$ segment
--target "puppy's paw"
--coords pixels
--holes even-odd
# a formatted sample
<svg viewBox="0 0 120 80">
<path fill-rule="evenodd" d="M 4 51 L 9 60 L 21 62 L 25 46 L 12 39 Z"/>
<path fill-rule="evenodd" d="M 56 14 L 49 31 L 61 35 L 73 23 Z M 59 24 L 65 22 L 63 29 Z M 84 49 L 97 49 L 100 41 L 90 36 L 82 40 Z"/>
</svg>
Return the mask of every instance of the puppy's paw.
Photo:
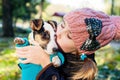
<svg viewBox="0 0 120 80">
<path fill-rule="evenodd" d="M 22 38 L 18 37 L 17 36 L 14 40 L 14 43 L 19 44 L 24 44 L 24 40 Z"/>
<path fill-rule="evenodd" d="M 56 56 L 52 58 L 52 62 L 55 67 L 57 67 L 61 66 L 61 62 L 58 56 Z"/>
</svg>

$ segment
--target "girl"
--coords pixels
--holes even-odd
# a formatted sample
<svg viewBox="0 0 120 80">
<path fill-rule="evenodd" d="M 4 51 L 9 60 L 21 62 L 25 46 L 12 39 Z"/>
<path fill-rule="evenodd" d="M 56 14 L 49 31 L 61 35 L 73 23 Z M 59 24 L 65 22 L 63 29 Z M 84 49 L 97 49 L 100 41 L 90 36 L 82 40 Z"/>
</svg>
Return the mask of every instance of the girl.
<svg viewBox="0 0 120 80">
<path fill-rule="evenodd" d="M 17 49 L 16 48 L 16 53 L 18 57 L 22 58 L 26 58 L 27 59 L 21 62 L 24 63 L 33 63 L 42 65 L 43 70 L 39 73 L 36 79 L 37 80 L 94 80 L 95 76 L 97 72 L 97 67 L 94 58 L 94 52 L 100 48 L 106 45 L 111 41 L 120 39 L 120 17 L 118 16 L 109 16 L 102 12 L 93 10 L 88 8 L 84 8 L 82 9 L 78 9 L 70 12 L 63 17 L 63 22 L 59 25 L 58 26 L 56 33 L 56 43 L 57 43 L 60 50 L 63 54 L 65 58 L 65 63 L 59 68 L 58 69 L 54 67 L 50 61 L 49 56 L 45 52 L 39 45 L 38 47 L 38 43 L 34 41 L 32 41 L 30 42 L 36 46 L 28 46 L 23 48 Z"/>
</svg>

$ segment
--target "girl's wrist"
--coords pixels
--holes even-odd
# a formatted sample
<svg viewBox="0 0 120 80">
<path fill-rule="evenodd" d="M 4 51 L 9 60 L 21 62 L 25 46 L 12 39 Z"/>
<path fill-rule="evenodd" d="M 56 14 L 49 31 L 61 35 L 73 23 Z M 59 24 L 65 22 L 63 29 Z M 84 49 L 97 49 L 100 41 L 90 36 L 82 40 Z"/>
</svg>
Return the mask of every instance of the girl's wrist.
<svg viewBox="0 0 120 80">
<path fill-rule="evenodd" d="M 46 62 L 42 64 L 41 64 L 43 68 L 50 64 L 52 62 Z"/>
<path fill-rule="evenodd" d="M 48 55 L 44 61 L 43 60 L 41 66 L 44 68 L 45 67 L 49 64 L 51 63 L 49 56 Z"/>
</svg>

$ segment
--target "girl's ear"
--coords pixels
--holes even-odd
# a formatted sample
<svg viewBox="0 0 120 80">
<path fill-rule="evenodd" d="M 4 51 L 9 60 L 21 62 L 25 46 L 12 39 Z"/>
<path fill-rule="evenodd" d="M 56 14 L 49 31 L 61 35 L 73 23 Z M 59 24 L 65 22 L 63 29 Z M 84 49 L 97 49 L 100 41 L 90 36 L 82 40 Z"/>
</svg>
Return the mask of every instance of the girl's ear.
<svg viewBox="0 0 120 80">
<path fill-rule="evenodd" d="M 52 20 L 48 20 L 47 23 L 49 23 L 53 28 L 56 33 L 57 27 L 57 22 Z"/>
<path fill-rule="evenodd" d="M 43 20 L 41 19 L 35 19 L 30 21 L 30 26 L 32 30 L 36 30 L 39 31 L 43 25 Z"/>
</svg>

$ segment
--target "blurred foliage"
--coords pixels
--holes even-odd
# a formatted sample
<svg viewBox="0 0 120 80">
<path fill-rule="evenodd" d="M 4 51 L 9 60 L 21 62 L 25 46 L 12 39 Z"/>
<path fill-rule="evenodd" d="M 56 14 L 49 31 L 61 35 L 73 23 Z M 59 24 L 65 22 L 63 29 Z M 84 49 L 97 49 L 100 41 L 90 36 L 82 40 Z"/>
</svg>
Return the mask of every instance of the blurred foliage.
<svg viewBox="0 0 120 80">
<path fill-rule="evenodd" d="M 2 15 L 2 5 L 1 7 L 2 3 L 2 0 L 0 0 L 0 18 L 3 18 L 1 17 Z"/>
<path fill-rule="evenodd" d="M 12 54 L 16 52 L 15 51 L 13 40 L 12 38 L 0 38 L 0 80 L 19 80 L 20 76 L 20 71 L 17 65 L 17 56 L 16 58 L 15 54 Z"/>
<path fill-rule="evenodd" d="M 14 55 L 13 53 L 16 51 L 12 49 L 6 49 L 4 50 L 0 53 L 5 55 L 0 56 L 0 80 L 18 80 L 20 76 L 20 71 L 17 65 L 17 59 Z"/>
<path fill-rule="evenodd" d="M 108 14 L 115 15 L 120 15 L 120 0 L 104 0 L 105 4 L 106 7 L 105 7 Z"/>
<path fill-rule="evenodd" d="M 11 2 L 11 8 L 13 9 L 11 9 L 13 21 L 14 21 L 14 23 L 15 25 L 18 19 L 24 20 L 22 21 L 24 22 L 26 20 L 30 20 L 33 16 L 31 15 L 35 15 L 39 12 L 38 11 L 36 8 L 37 6 L 42 7 L 42 11 L 44 11 L 44 10 L 49 4 L 50 3 L 46 1 L 48 0 L 13 0 L 9 1 Z M 2 0 L 0 0 L 0 18 L 2 18 Z M 43 3 L 41 2 L 44 1 L 42 6 L 39 4 Z M 40 14 L 39 15 L 40 17 Z"/>
<path fill-rule="evenodd" d="M 13 0 L 11 1 L 12 5 L 12 11 L 14 22 L 15 23 L 16 23 L 18 19 L 22 19 L 23 21 L 28 20 L 30 20 L 32 18 L 32 14 L 37 14 L 38 10 L 37 12 L 36 6 L 40 6 L 41 8 L 40 4 L 42 0 L 21 0 L 23 1 L 19 0 Z M 44 0 L 44 4 L 46 4 L 42 6 L 45 6 L 42 8 L 45 8 L 41 10 L 44 10 L 45 9 L 47 5 L 48 5 L 46 1 Z M 40 16 L 40 15 L 39 14 L 39 16 Z"/>
<path fill-rule="evenodd" d="M 96 80 L 120 80 L 120 48 L 117 50 L 113 49 L 110 45 L 108 45 L 102 48 L 96 52 L 96 59 L 99 71 L 98 69 L 98 76 L 97 74 Z"/>
<path fill-rule="evenodd" d="M 12 5 L 12 12 L 13 10 L 12 14 L 13 12 L 13 17 L 16 18 L 22 18 L 23 20 L 26 19 L 30 19 L 30 15 L 31 13 L 29 12 L 33 11 L 31 12 L 36 13 L 35 8 L 34 10 L 35 6 L 31 4 L 30 3 L 31 0 L 21 0 L 23 1 L 17 0 L 13 0 L 11 1 Z M 28 4 L 28 5 L 27 6 L 27 4 Z"/>
<path fill-rule="evenodd" d="M 21 0 L 23 1 L 19 0 L 13 0 L 11 1 L 12 5 L 13 17 L 16 18 L 18 18 L 24 20 L 29 20 L 31 18 L 31 14 L 37 14 L 36 6 L 39 5 L 39 7 L 42 0 Z M 48 3 L 44 0 L 43 10 L 47 7 Z"/>
<path fill-rule="evenodd" d="M 15 34 L 13 33 L 16 32 L 16 27 L 18 20 L 20 20 L 23 22 L 18 25 L 23 24 L 26 22 L 30 21 L 30 18 L 31 20 L 34 14 L 34 18 L 36 14 L 38 15 L 37 18 L 40 18 L 42 14 L 41 14 L 47 6 L 49 3 L 45 0 L 10 0 L 12 1 L 6 0 L 0 0 L 0 13 L 1 11 L 0 15 L 2 19 L 2 26 L 3 24 L 2 29 L 2 34 L 1 32 L 0 36 L 7 37 L 14 37 Z M 14 30 L 12 29 L 15 28 Z"/>
<path fill-rule="evenodd" d="M 31 18 L 31 14 L 36 14 L 37 13 L 36 6 L 39 5 L 39 7 L 42 0 L 13 0 L 11 1 L 12 7 L 12 11 L 11 9 L 13 16 L 13 18 L 19 19 L 18 18 L 23 20 L 27 20 Z M 43 10 L 50 4 L 45 0 L 44 1 Z M 2 0 L 0 0 L 0 16 L 2 16 Z"/>
</svg>

